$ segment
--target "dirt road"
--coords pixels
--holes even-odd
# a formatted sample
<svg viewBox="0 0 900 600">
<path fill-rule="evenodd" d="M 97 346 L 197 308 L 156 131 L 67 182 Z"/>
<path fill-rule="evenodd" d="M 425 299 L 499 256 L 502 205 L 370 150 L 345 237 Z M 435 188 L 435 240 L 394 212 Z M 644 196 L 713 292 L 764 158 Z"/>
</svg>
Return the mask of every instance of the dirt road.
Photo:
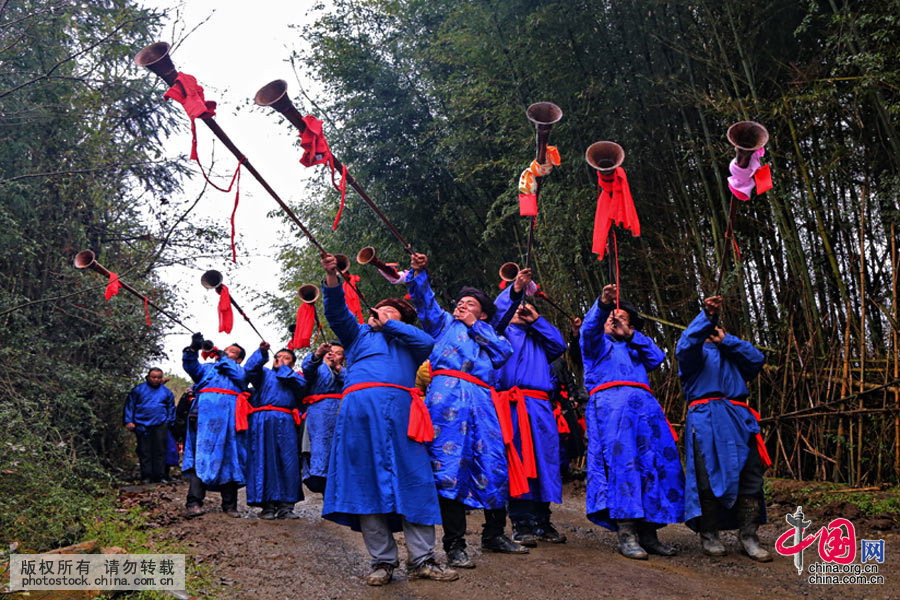
<svg viewBox="0 0 900 600">
<path fill-rule="evenodd" d="M 722 560 L 703 556 L 696 535 L 681 524 L 663 529 L 660 538 L 677 546 L 681 553 L 675 558 L 652 557 L 647 561 L 627 560 L 615 551 L 614 534 L 590 524 L 583 514 L 583 491 L 570 483 L 565 486 L 565 503 L 553 506 L 555 523 L 570 539 L 563 545 L 542 545 L 523 556 L 481 554 L 479 546 L 482 517 L 478 510 L 469 514 L 468 541 L 477 569 L 461 571 L 461 580 L 451 583 L 409 582 L 402 567 L 395 572 L 394 582 L 384 588 L 368 588 L 363 581 L 369 559 L 359 534 L 320 518 L 321 497 L 313 494 L 294 508 L 301 520 L 261 521 L 253 515 L 238 520 L 227 517 L 216 509 L 218 494 L 210 494 L 207 504 L 212 512 L 193 520 L 180 519 L 186 485 L 164 486 L 150 508 L 165 525 L 158 535 L 178 538 L 191 547 L 193 558 L 211 565 L 224 590 L 202 597 L 253 599 L 340 598 L 439 598 L 446 600 L 592 598 L 630 598 L 660 600 L 670 598 L 898 598 L 896 561 L 898 533 L 857 531 L 857 538 L 885 539 L 886 559 L 881 569 L 885 585 L 813 586 L 797 573 L 790 559 L 778 556 L 773 563 L 758 564 L 739 554 L 737 538 L 731 532 L 722 534 L 731 554 Z M 764 544 L 771 549 L 775 538 L 788 527 L 783 519 L 788 507 L 769 507 L 771 523 L 760 530 Z M 806 564 L 818 559 L 814 546 L 805 553 Z M 402 535 L 397 535 L 404 561 Z M 825 523 L 814 520 L 814 530 Z"/>
</svg>

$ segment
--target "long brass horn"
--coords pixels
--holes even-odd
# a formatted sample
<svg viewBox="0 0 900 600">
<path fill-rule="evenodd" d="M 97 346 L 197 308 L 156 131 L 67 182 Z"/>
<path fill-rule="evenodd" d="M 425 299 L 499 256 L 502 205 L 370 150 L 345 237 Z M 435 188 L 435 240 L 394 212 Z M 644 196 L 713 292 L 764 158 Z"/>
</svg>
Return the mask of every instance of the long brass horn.
<svg viewBox="0 0 900 600">
<path fill-rule="evenodd" d="M 738 166 L 745 168 L 754 152 L 765 146 L 769 139 L 769 134 L 766 128 L 759 123 L 752 121 L 741 121 L 731 125 L 727 131 L 726 136 L 730 144 L 735 147 L 736 153 L 736 158 Z"/>
<path fill-rule="evenodd" d="M 586 151 L 585 155 L 585 159 L 591 166 L 602 174 L 607 175 L 611 174 L 624 162 L 625 152 L 619 144 L 609 141 L 599 141 L 590 145 Z"/>
<path fill-rule="evenodd" d="M 375 248 L 370 245 L 361 249 L 357 254 L 356 259 L 357 263 L 363 265 L 370 264 L 375 267 L 386 276 L 389 280 L 395 280 L 399 278 L 399 273 L 395 268 L 385 263 L 377 256 Z"/>
<path fill-rule="evenodd" d="M 201 285 L 207 289 L 214 289 L 217 294 L 221 295 L 223 291 L 223 277 L 222 273 L 216 270 L 207 270 L 201 277 Z M 229 289 L 228 295 L 230 303 L 244 319 L 255 333 L 259 336 L 262 341 L 266 340 L 256 328 L 243 310 L 235 300 Z"/>
<path fill-rule="evenodd" d="M 559 106 L 550 102 L 537 102 L 529 106 L 526 110 L 526 117 L 535 125 L 536 133 L 536 161 L 540 164 L 546 163 L 546 150 L 551 127 L 561 119 L 563 114 Z M 530 222 L 525 264 L 526 268 L 531 266 L 531 257 L 535 231 L 536 219 L 532 218 Z M 542 185 L 543 177 L 537 177 L 537 185 L 536 196 L 539 197 Z"/>
<path fill-rule="evenodd" d="M 298 290 L 298 296 L 303 303 L 310 304 L 314 304 L 320 296 L 320 291 L 319 287 L 312 284 L 303 284 Z"/>
<path fill-rule="evenodd" d="M 287 94 L 287 83 L 283 80 L 275 80 L 259 89 L 254 98 L 254 102 L 260 106 L 271 107 L 280 113 L 302 133 L 306 130 L 306 125 L 301 115 L 291 101 Z M 377 215 L 409 254 L 414 254 L 411 246 L 404 238 L 393 224 L 384 214 L 350 173 L 346 174 L 346 180 L 350 185 Z M 344 166 L 337 158 L 332 155 L 334 169 L 340 172 L 344 170 Z M 322 158 L 318 154 L 316 158 Z"/>
<path fill-rule="evenodd" d="M 499 275 L 503 281 L 510 282 L 514 281 L 518 275 L 520 268 L 518 264 L 514 262 L 506 262 L 500 267 L 499 271 Z"/>
<path fill-rule="evenodd" d="M 251 163 L 249 159 L 236 146 L 221 128 L 213 117 L 205 117 L 201 119 L 213 133 L 241 163 L 242 167 L 252 175 L 278 204 L 322 255 L 326 254 L 325 250 L 315 237 L 284 202 Z M 139 66 L 146 67 L 161 78 L 170 86 L 175 84 L 178 73 L 170 57 L 170 45 L 165 42 L 158 42 L 147 46 L 136 55 L 134 61 Z"/>
<path fill-rule="evenodd" d="M 97 262 L 95 253 L 90 250 L 82 250 L 76 254 L 73 261 L 74 265 L 77 269 L 90 269 L 108 279 L 111 275 L 110 271 Z M 194 331 L 183 323 L 178 319 L 151 301 L 144 295 L 128 284 L 120 279 L 118 279 L 119 284 L 127 291 L 141 300 L 188 331 L 194 334 Z"/>
</svg>

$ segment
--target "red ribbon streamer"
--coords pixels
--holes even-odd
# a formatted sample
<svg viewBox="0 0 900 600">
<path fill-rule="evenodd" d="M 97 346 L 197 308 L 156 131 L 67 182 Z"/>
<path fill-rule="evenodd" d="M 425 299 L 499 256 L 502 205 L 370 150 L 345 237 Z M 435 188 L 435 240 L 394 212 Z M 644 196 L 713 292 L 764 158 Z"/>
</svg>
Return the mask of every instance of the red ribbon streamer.
<svg viewBox="0 0 900 600">
<path fill-rule="evenodd" d="M 148 299 L 145 295 L 144 300 L 144 308 L 147 326 L 150 327 L 151 325 L 151 321 L 150 321 L 148 305 L 149 303 Z"/>
<path fill-rule="evenodd" d="M 313 304 L 305 303 L 301 303 L 296 314 L 296 320 L 293 338 L 288 342 L 288 349 L 292 350 L 309 347 L 315 319 L 315 309 Z"/>
<path fill-rule="evenodd" d="M 520 216 L 534 216 L 538 215 L 537 198 L 536 194 L 523 194 L 519 193 L 519 206 Z"/>
<path fill-rule="evenodd" d="M 105 299 L 108 301 L 114 296 L 118 294 L 120 290 L 121 286 L 118 275 L 116 273 L 110 272 L 109 277 L 108 284 L 105 290 Z"/>
<path fill-rule="evenodd" d="M 756 193 L 758 196 L 773 188 L 773 184 L 770 165 L 766 163 L 754 172 L 754 179 L 756 186 Z"/>
<path fill-rule="evenodd" d="M 333 230 L 336 230 L 345 204 L 347 169 L 342 164 L 341 183 L 336 185 L 334 178 L 334 158 L 323 132 L 322 122 L 310 114 L 302 118 L 306 126 L 304 130 L 300 133 L 301 143 L 304 153 L 300 160 L 302 165 L 308 167 L 320 164 L 327 164 L 331 171 L 331 179 L 333 187 L 341 193 L 341 203 L 333 224 Z"/>
<path fill-rule="evenodd" d="M 360 280 L 360 276 L 351 274 L 347 274 L 347 279 L 343 283 L 343 289 L 345 297 L 345 301 L 348 308 L 357 318 L 360 323 L 364 323 L 359 296 L 354 289 Z"/>
<path fill-rule="evenodd" d="M 220 287 L 219 292 L 220 296 L 218 305 L 219 327 L 219 332 L 231 333 L 233 326 L 233 315 L 229 291 L 226 285 L 222 284 Z"/>
<path fill-rule="evenodd" d="M 626 174 L 623 168 L 617 167 L 613 174 L 605 175 L 598 172 L 598 183 L 599 191 L 595 214 L 592 251 L 598 255 L 598 260 L 602 260 L 606 251 L 606 244 L 610 227 L 615 224 L 630 230 L 635 237 L 640 236 L 640 225 L 631 194 Z"/>
</svg>

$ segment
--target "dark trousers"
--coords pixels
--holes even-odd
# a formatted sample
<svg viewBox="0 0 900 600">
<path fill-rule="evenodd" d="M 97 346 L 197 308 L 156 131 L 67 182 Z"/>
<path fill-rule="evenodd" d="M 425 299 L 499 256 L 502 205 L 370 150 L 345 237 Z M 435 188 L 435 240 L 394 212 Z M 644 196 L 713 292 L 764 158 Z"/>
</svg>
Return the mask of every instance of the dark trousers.
<svg viewBox="0 0 900 600">
<path fill-rule="evenodd" d="M 166 474 L 166 457 L 168 433 L 168 425 L 164 423 L 159 425 L 145 427 L 143 432 L 136 432 L 137 444 L 137 452 L 140 464 L 141 479 L 159 482 Z"/>
<path fill-rule="evenodd" d="M 452 500 L 439 496 L 439 502 L 444 533 L 442 540 L 445 551 L 457 549 L 465 549 L 466 517 L 467 506 L 456 500 Z M 484 509 L 485 522 L 483 526 L 482 539 L 487 540 L 504 534 L 507 513 L 505 508 Z"/>
<path fill-rule="evenodd" d="M 508 503 L 508 509 L 510 520 L 515 531 L 520 532 L 530 532 L 541 525 L 550 523 L 551 512 L 549 506 L 550 502 L 539 502 L 530 500 L 514 499 L 510 499 Z"/>
<path fill-rule="evenodd" d="M 747 459 L 743 466 L 739 476 L 739 485 L 738 496 L 746 496 L 763 497 L 763 475 L 764 471 L 755 438 L 751 438 L 748 443 L 749 451 Z M 712 494 L 708 475 L 698 443 L 695 438 L 694 443 L 694 459 L 698 490 L 702 494 Z"/>
<path fill-rule="evenodd" d="M 189 475 L 189 488 L 187 496 L 187 507 L 198 506 L 202 506 L 206 493 L 206 486 L 201 479 L 197 476 L 195 471 L 192 470 Z M 230 482 L 219 486 L 219 491 L 221 495 L 221 505 L 223 510 L 233 509 L 237 509 L 237 497 L 238 487 L 237 482 Z"/>
</svg>

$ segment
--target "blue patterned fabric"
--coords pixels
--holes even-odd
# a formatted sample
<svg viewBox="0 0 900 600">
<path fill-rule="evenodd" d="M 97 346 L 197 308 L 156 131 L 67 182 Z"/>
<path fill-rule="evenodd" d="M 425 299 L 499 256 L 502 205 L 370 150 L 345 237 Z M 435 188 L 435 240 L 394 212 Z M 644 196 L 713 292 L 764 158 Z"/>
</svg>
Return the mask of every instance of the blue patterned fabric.
<svg viewBox="0 0 900 600">
<path fill-rule="evenodd" d="M 440 375 L 433 377 L 425 399 L 436 435 L 429 448 L 438 494 L 445 498 L 457 500 L 473 508 L 492 509 L 504 507 L 509 495 L 508 468 L 501 429 L 489 389 L 454 377 Z M 502 366 L 512 353 L 512 347 L 506 339 L 498 335 L 487 322 L 478 320 L 470 328 L 439 307 L 424 271 L 414 278 L 411 270 L 407 279 L 407 287 L 424 329 L 436 341 L 430 359 L 432 370 L 453 369 L 468 373 L 490 385 L 495 383 L 496 369 Z"/>
<path fill-rule="evenodd" d="M 258 411 L 248 416 L 247 499 L 249 505 L 279 502 L 295 503 L 303 498 L 300 472 L 298 438 L 298 428 L 291 414 L 278 411 Z M 268 405 L 289 409 L 299 408 L 306 386 L 303 377 L 285 364 L 274 370 L 262 366 L 269 361 L 268 352 L 258 349 L 250 357 L 245 366 L 246 376 L 256 390 L 251 400 L 252 407 Z"/>
<path fill-rule="evenodd" d="M 245 482 L 246 448 L 246 432 L 235 432 L 235 416 L 236 396 L 212 392 L 198 393 L 207 387 L 233 390 L 239 393 L 246 389 L 247 379 L 243 368 L 226 356 L 213 363 L 199 364 L 197 351 L 186 350 L 183 355 L 183 367 L 195 383 L 194 389 L 198 392 L 192 410 L 197 410 L 197 430 L 188 427 L 182 467 L 182 472 L 193 470 L 208 488 L 214 490 L 224 483 L 235 482 L 242 486 Z"/>
<path fill-rule="evenodd" d="M 175 420 L 175 414 L 174 395 L 169 389 L 161 385 L 155 389 L 146 382 L 143 382 L 132 389 L 127 398 L 124 409 L 124 423 L 134 423 L 136 433 L 142 433 L 149 427 L 164 424 L 173 425 Z"/>
<path fill-rule="evenodd" d="M 544 391 L 551 397 L 556 383 L 549 364 L 566 351 L 567 345 L 560 331 L 542 316 L 529 325 L 509 324 L 504 333 L 514 349 L 512 355 L 500 369 L 497 378 L 497 390 L 507 390 L 515 387 Z M 520 499 L 542 502 L 562 503 L 562 486 L 559 457 L 559 435 L 552 405 L 549 400 L 527 397 L 525 401 L 529 416 L 535 455 L 537 478 L 529 480 L 529 492 Z M 510 297 L 511 285 L 494 300 L 497 310 L 494 319 L 498 323 L 513 303 Z M 515 416 L 516 404 L 511 404 L 515 445 L 521 457 L 522 452 L 518 421 Z"/>
<path fill-rule="evenodd" d="M 585 414 L 588 438 L 586 508 L 587 516 L 592 522 L 612 530 L 617 530 L 616 519 L 642 519 L 650 523 L 663 524 L 683 521 L 684 510 L 684 474 L 675 443 L 661 407 L 652 394 L 641 388 L 620 386 L 599 391 L 591 395 Z M 636 330 L 631 341 L 618 341 L 604 333 L 603 326 L 613 306 L 601 305 L 597 300 L 585 317 L 580 338 L 585 370 L 586 387 L 590 390 L 602 383 L 613 381 L 648 383 L 647 371 L 655 370 L 665 358 L 664 353 L 648 338 Z"/>
<path fill-rule="evenodd" d="M 729 400 L 714 400 L 689 409 L 686 417 L 685 436 L 686 468 L 685 519 L 688 526 L 696 530 L 701 513 L 694 454 L 694 440 L 699 447 L 709 479 L 710 487 L 724 509 L 732 509 L 738 496 L 740 473 L 746 462 L 759 427 L 755 417 L 747 408 L 733 405 Z M 679 372 L 688 403 L 698 399 L 718 397 L 745 401 L 749 394 L 745 381 L 755 379 L 765 363 L 765 356 L 751 344 L 727 333 L 720 344 L 704 342 L 715 330 L 717 319 L 712 319 L 702 311 L 683 333 L 676 347 L 676 356 L 679 362 Z M 719 529 L 730 529 L 736 527 L 736 520 L 725 511 L 720 511 Z M 764 509 L 761 522 L 766 522 Z"/>
<path fill-rule="evenodd" d="M 327 398 L 307 406 L 304 422 L 309 442 L 309 452 L 303 452 L 301 459 L 302 476 L 304 481 L 308 481 L 312 477 L 327 477 L 334 430 L 341 401 L 340 398 Z M 305 357 L 302 363 L 303 374 L 307 381 L 307 395 L 340 394 L 343 388 L 344 376 L 343 370 L 335 374 L 322 360 L 313 360 L 314 352 Z"/>
<path fill-rule="evenodd" d="M 376 387 L 347 393 L 342 401 L 335 428 L 323 508 L 323 517 L 359 530 L 359 514 L 389 514 L 393 530 L 399 531 L 400 516 L 414 524 L 431 525 L 440 524 L 440 512 L 427 450 L 424 445 L 407 438 L 411 398 L 407 391 L 386 387 Z M 323 284 L 324 314 L 345 349 L 346 363 L 345 388 L 359 383 L 380 382 L 413 387 L 417 368 L 427 357 L 433 346 L 432 338 L 418 328 L 396 320 L 389 320 L 380 331 L 359 323 L 346 306 L 342 286 L 328 287 Z"/>
</svg>

